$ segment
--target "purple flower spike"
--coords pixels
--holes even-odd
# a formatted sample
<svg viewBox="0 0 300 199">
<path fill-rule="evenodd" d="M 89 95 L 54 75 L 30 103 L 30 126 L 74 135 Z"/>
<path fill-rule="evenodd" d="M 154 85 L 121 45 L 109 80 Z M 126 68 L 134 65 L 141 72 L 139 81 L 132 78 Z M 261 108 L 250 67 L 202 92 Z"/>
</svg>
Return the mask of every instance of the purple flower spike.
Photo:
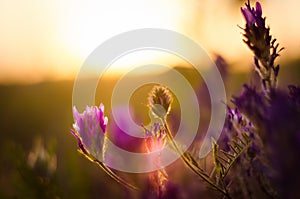
<svg viewBox="0 0 300 199">
<path fill-rule="evenodd" d="M 279 48 L 279 44 L 275 42 L 278 41 L 270 35 L 270 28 L 266 24 L 266 17 L 262 17 L 262 5 L 257 1 L 255 7 L 251 7 L 249 0 L 245 5 L 246 6 L 240 9 L 246 21 L 246 24 L 244 30 L 244 35 L 245 39 L 243 40 L 252 51 L 254 54 L 254 58 L 255 68 L 259 75 L 262 83 L 262 87 L 267 95 L 269 95 L 270 91 L 277 86 L 277 78 L 279 70 L 279 65 L 275 65 L 275 59 L 279 56 L 279 52 L 284 48 Z"/>
<path fill-rule="evenodd" d="M 96 158 L 100 160 L 102 159 L 103 149 L 104 138 L 107 124 L 108 120 L 107 117 L 104 117 L 104 105 L 101 103 L 99 107 L 94 106 L 92 107 L 87 106 L 85 112 L 84 110 L 82 114 L 78 112 L 75 106 L 73 108 L 73 113 L 75 121 L 73 125 L 74 130 L 71 130 L 71 133 L 75 136 L 78 141 L 78 145 L 82 152 L 87 153 L 88 152 Z"/>
</svg>

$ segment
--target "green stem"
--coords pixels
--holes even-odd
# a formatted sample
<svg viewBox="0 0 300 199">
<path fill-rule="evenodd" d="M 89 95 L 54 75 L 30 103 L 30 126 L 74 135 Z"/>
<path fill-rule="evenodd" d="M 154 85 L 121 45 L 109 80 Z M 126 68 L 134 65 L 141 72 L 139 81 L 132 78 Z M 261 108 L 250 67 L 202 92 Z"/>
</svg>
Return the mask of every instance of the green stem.
<svg viewBox="0 0 300 199">
<path fill-rule="evenodd" d="M 229 195 L 228 191 L 221 188 L 215 184 L 214 183 L 209 177 L 202 173 L 201 172 L 202 169 L 194 165 L 189 159 L 186 154 L 186 152 L 183 152 L 174 140 L 173 135 L 172 135 L 166 122 L 164 121 L 163 120 L 163 124 L 166 131 L 167 136 L 169 140 L 172 144 L 175 149 L 180 155 L 181 158 L 186 165 L 196 174 L 202 179 L 214 188 L 219 191 L 228 198 L 230 199 L 231 198 Z"/>
<path fill-rule="evenodd" d="M 125 187 L 128 188 L 135 190 L 139 190 L 138 189 L 136 186 L 132 185 L 121 178 L 117 175 L 109 168 L 102 162 L 101 162 L 92 156 L 92 155 L 84 153 L 82 150 L 77 150 L 88 159 L 93 162 L 97 164 L 102 170 L 106 172 L 107 175 L 111 177 L 111 178 Z"/>
<path fill-rule="evenodd" d="M 118 176 L 110 169 L 103 163 L 97 160 L 94 161 L 98 164 L 98 166 L 101 168 L 113 179 L 119 183 L 126 187 L 134 190 L 138 190 L 138 188 L 133 185 L 130 184 L 123 179 Z"/>
</svg>

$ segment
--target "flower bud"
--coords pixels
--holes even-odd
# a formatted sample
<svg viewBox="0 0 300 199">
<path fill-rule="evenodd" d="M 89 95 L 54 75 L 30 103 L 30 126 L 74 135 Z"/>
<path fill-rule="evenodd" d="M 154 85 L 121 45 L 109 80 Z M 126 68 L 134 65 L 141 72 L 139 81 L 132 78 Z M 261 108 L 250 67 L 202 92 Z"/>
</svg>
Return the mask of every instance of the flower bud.
<svg viewBox="0 0 300 199">
<path fill-rule="evenodd" d="M 166 87 L 162 86 L 155 86 L 151 91 L 148 98 L 149 102 L 150 111 L 151 111 L 153 115 L 161 119 L 165 119 L 166 117 L 169 113 L 171 109 L 171 104 L 173 100 L 172 96 L 168 89 Z"/>
</svg>

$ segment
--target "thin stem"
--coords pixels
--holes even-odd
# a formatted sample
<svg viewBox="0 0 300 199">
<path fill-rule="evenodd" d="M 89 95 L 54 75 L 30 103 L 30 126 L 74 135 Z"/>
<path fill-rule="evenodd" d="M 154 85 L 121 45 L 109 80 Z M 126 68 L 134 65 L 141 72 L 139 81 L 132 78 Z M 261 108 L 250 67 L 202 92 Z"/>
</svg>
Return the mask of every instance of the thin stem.
<svg viewBox="0 0 300 199">
<path fill-rule="evenodd" d="M 195 168 L 195 165 L 191 163 L 191 162 L 188 157 L 187 158 L 186 152 L 183 152 L 174 140 L 173 135 L 172 135 L 166 122 L 164 121 L 163 120 L 164 127 L 166 131 L 167 136 L 169 140 L 172 144 L 175 149 L 180 155 L 181 158 L 186 165 L 196 174 L 202 179 L 214 188 L 219 191 L 228 198 L 230 199 L 231 198 L 227 190 L 225 188 L 225 190 L 214 184 L 214 182 L 207 176 L 199 171 L 199 170 L 201 171 L 202 169 L 198 167 Z"/>
<path fill-rule="evenodd" d="M 119 183 L 126 187 L 134 190 L 138 190 L 138 188 L 133 185 L 130 184 L 123 179 L 118 176 L 110 169 L 106 166 L 105 167 L 104 163 L 97 160 L 95 162 L 97 163 L 99 167 L 103 169 L 109 176 Z"/>
<path fill-rule="evenodd" d="M 89 154 L 84 153 L 83 151 L 79 149 L 78 151 L 88 159 L 93 162 L 97 164 L 101 169 L 105 171 L 107 175 L 111 177 L 111 178 L 125 187 L 128 188 L 135 190 L 139 190 L 136 186 L 132 185 L 121 178 L 117 175 L 109 168 L 102 162 L 101 162 Z"/>
</svg>

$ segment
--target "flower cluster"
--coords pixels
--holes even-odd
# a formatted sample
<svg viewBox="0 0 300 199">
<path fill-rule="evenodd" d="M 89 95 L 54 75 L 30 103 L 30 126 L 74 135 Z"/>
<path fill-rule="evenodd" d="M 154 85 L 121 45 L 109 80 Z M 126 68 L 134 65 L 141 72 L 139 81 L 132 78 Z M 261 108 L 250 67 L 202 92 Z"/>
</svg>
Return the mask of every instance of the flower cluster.
<svg viewBox="0 0 300 199">
<path fill-rule="evenodd" d="M 144 127 L 145 136 L 143 148 L 145 152 L 157 154 L 154 158 L 150 159 L 151 163 L 157 165 L 160 169 L 147 174 L 148 184 L 151 190 L 142 198 L 167 198 L 171 196 L 169 186 L 170 178 L 161 164 L 160 150 L 167 146 L 179 155 L 185 166 L 189 169 L 209 187 L 224 198 L 300 198 L 298 189 L 300 182 L 297 171 L 300 167 L 300 159 L 298 158 L 300 150 L 300 87 L 292 85 L 288 86 L 288 91 L 277 87 L 277 80 L 279 73 L 279 65 L 275 65 L 275 60 L 279 55 L 280 49 L 270 34 L 270 28 L 265 25 L 266 18 L 262 16 L 262 7 L 258 1 L 255 6 L 251 8 L 249 0 L 241 10 L 246 22 L 244 30 L 244 41 L 254 54 L 254 64 L 261 81 L 261 88 L 257 88 L 253 85 L 244 84 L 241 94 L 231 98 L 232 106 L 225 104 L 227 108 L 227 115 L 220 139 L 216 141 L 212 138 L 212 152 L 204 159 L 195 158 L 193 153 L 188 150 L 183 150 L 179 143 L 174 139 L 172 129 L 169 128 L 169 117 L 173 98 L 171 92 L 163 85 L 154 86 L 148 97 L 148 106 L 151 114 L 155 119 L 149 129 Z M 108 175 L 125 186 L 131 188 L 136 188 L 112 171 L 102 161 L 106 150 L 105 145 L 107 137 L 106 128 L 109 120 L 104 115 L 104 105 L 100 103 L 99 107 L 87 107 L 83 113 L 79 113 L 75 107 L 73 111 L 75 122 L 71 131 L 78 141 L 79 150 L 85 157 L 99 165 Z M 218 57 L 217 67 L 227 66 L 226 61 Z"/>
</svg>

